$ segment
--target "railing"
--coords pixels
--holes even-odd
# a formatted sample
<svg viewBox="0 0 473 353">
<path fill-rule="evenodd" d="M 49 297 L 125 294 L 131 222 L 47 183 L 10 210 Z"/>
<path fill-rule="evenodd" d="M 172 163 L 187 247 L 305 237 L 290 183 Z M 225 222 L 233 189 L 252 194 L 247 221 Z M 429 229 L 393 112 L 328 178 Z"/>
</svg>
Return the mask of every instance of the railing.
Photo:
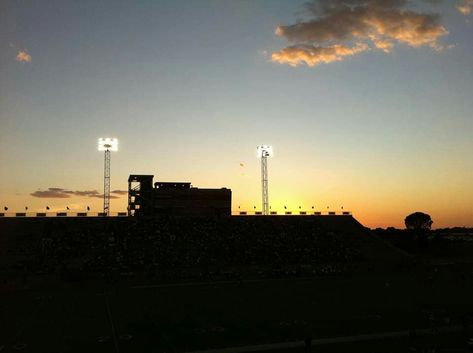
<svg viewBox="0 0 473 353">
<path fill-rule="evenodd" d="M 106 213 L 100 212 L 5 212 L 0 214 L 0 218 L 22 218 L 26 217 L 40 218 L 49 217 L 47 218 L 56 217 L 62 217 L 60 218 L 69 217 L 107 217 Z M 108 217 L 126 217 L 128 216 L 127 212 L 110 212 Z"/>
<path fill-rule="evenodd" d="M 0 214 L 0 218 L 55 218 L 59 217 L 63 218 L 72 217 L 128 217 L 128 212 L 111 212 L 108 216 L 102 212 L 5 212 Z M 338 215 L 345 216 L 350 216 L 353 214 L 347 210 L 339 213 L 332 211 L 325 213 L 317 211 L 312 212 L 300 211 L 297 214 L 290 211 L 286 211 L 280 214 L 286 216 L 326 216 L 324 215 L 334 216 Z M 252 213 L 245 211 L 240 211 L 235 215 L 244 216 L 261 216 L 263 215 L 261 211 L 255 211 Z M 269 216 L 278 216 L 278 211 L 271 211 Z"/>
<path fill-rule="evenodd" d="M 333 216 L 337 215 L 346 216 L 350 216 L 353 214 L 349 211 L 338 212 L 331 211 L 324 213 L 317 211 L 310 212 L 304 211 L 300 211 L 297 213 L 290 211 L 286 211 L 282 213 L 279 215 L 288 216 L 327 216 L 325 215 Z M 251 213 L 246 211 L 240 211 L 235 215 L 244 216 L 261 216 L 263 212 L 259 211 L 255 211 Z M 278 215 L 278 211 L 271 211 L 269 216 L 276 216 Z"/>
</svg>

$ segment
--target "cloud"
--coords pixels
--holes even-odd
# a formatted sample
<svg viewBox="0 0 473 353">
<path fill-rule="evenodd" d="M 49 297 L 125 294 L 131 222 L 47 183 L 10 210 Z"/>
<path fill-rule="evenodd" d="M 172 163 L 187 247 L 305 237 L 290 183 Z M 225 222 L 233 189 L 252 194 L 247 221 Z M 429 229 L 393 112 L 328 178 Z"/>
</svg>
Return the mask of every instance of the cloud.
<svg viewBox="0 0 473 353">
<path fill-rule="evenodd" d="M 86 190 L 84 191 L 64 191 L 67 193 L 78 196 L 90 196 L 88 197 L 95 195 L 99 193 L 97 190 Z"/>
<path fill-rule="evenodd" d="M 467 16 L 471 14 L 473 10 L 473 0 L 462 0 L 456 7 L 459 12 L 464 15 Z"/>
<path fill-rule="evenodd" d="M 104 198 L 104 195 L 102 194 L 93 194 L 95 195 L 90 195 L 90 197 L 99 198 Z M 111 199 L 117 199 L 121 197 L 114 195 L 113 195 L 111 193 L 110 198 Z"/>
<path fill-rule="evenodd" d="M 39 190 L 32 193 L 30 195 L 34 197 L 43 198 L 69 198 L 70 196 L 69 194 L 65 193 L 63 189 L 57 188 L 48 188 L 48 190 L 44 191 Z"/>
<path fill-rule="evenodd" d="M 19 50 L 16 57 L 16 60 L 20 62 L 25 62 L 30 63 L 32 60 L 32 58 L 30 54 L 28 54 L 27 50 Z"/>
<path fill-rule="evenodd" d="M 274 33 L 294 44 L 272 54 L 270 59 L 274 62 L 297 66 L 303 63 L 312 66 L 345 60 L 347 58 L 371 49 L 390 53 L 397 44 L 404 44 L 415 48 L 423 46 L 427 46 L 437 50 L 444 49 L 438 40 L 449 32 L 440 22 L 439 15 L 417 12 L 407 7 L 407 0 L 312 0 L 307 6 L 311 18 L 289 25 L 279 25 Z"/>
<path fill-rule="evenodd" d="M 298 45 L 285 48 L 278 52 L 273 53 L 271 59 L 273 62 L 284 63 L 288 64 L 294 67 L 304 62 L 308 66 L 313 67 L 323 63 L 328 63 L 336 61 L 342 61 L 347 56 L 353 56 L 366 50 L 368 50 L 368 46 L 365 44 L 359 43 L 353 47 L 349 47 L 337 44 L 329 47 L 320 47 L 309 45 Z"/>
<path fill-rule="evenodd" d="M 103 198 L 103 194 L 101 194 L 96 190 L 92 190 L 74 191 L 61 188 L 52 187 L 45 190 L 38 190 L 30 194 L 31 196 L 41 198 L 70 198 L 71 196 L 88 197 Z M 127 191 L 115 190 L 111 192 L 112 194 L 123 195 L 127 193 Z M 114 199 L 119 198 L 119 196 L 111 195 L 110 198 Z"/>
<path fill-rule="evenodd" d="M 112 194 L 123 195 L 129 194 L 128 193 L 128 191 L 126 190 L 115 190 L 111 191 Z"/>
</svg>

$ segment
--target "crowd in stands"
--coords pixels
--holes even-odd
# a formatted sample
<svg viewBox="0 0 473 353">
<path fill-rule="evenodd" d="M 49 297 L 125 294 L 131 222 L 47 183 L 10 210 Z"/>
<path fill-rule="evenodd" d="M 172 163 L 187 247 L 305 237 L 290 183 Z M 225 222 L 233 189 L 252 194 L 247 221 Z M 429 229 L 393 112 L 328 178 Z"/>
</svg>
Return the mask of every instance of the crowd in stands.
<svg viewBox="0 0 473 353">
<path fill-rule="evenodd" d="M 15 251 L 27 255 L 24 260 L 31 268 L 44 273 L 57 273 L 73 270 L 89 274 L 101 273 L 107 275 L 113 273 L 145 273 L 151 277 L 169 276 L 174 277 L 220 277 L 226 279 L 238 278 L 242 273 L 249 272 L 263 276 L 295 276 L 307 274 L 332 274 L 340 272 L 344 264 L 356 259 L 356 253 L 350 243 L 350 237 L 327 231 L 316 222 L 309 219 L 305 221 L 288 220 L 277 222 L 270 219 L 240 218 L 227 219 L 161 219 L 148 222 L 131 221 L 126 219 L 92 223 L 53 222 L 44 224 L 40 237 L 26 241 L 17 241 Z"/>
</svg>

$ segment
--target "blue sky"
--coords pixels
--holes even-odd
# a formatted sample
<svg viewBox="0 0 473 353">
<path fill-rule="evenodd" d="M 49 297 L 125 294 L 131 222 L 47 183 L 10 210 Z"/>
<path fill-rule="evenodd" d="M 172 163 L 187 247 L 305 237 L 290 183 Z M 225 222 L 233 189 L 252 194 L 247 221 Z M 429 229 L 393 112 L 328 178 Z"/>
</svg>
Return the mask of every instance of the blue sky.
<svg viewBox="0 0 473 353">
<path fill-rule="evenodd" d="M 275 146 L 275 155 L 270 165 L 270 195 L 276 208 L 284 204 L 338 208 L 343 205 L 368 225 L 399 225 L 406 214 L 417 209 L 431 213 L 439 225 L 472 225 L 472 152 L 473 64 L 472 25 L 469 17 L 459 13 L 451 1 L 432 7 L 420 2 L 416 11 L 440 13 L 440 23 L 450 32 L 438 40 L 445 48 L 441 53 L 427 46 L 414 47 L 398 42 L 390 53 L 370 50 L 341 61 L 310 67 L 302 64 L 295 67 L 271 61 L 271 54 L 291 44 L 274 32 L 278 25 L 291 25 L 304 18 L 303 1 L 62 1 L 4 1 L 0 13 L 0 195 L 11 208 L 20 208 L 27 204 L 40 209 L 44 203 L 57 204 L 59 208 L 69 203 L 82 207 L 91 199 L 41 200 L 29 195 L 36 190 L 59 187 L 75 190 L 100 190 L 102 185 L 102 155 L 96 151 L 96 138 L 106 136 L 119 137 L 121 150 L 112 156 L 112 189 L 125 189 L 128 173 L 154 174 L 161 180 L 188 180 L 201 187 L 232 187 L 235 208 L 239 205 L 249 209 L 260 203 L 259 167 L 255 155 L 256 144 L 267 143 Z M 20 62 L 15 58 L 21 50 L 32 56 L 30 62 Z M 126 199 L 113 200 L 112 209 L 121 210 L 126 207 Z M 100 208 L 100 199 L 92 201 Z"/>
</svg>

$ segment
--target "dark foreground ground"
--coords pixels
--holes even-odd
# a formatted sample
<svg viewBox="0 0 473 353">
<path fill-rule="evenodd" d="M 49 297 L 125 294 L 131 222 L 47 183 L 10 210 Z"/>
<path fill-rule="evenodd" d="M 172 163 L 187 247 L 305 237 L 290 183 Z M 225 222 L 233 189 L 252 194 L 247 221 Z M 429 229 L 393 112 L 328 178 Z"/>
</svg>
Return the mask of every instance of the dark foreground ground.
<svg viewBox="0 0 473 353">
<path fill-rule="evenodd" d="M 389 275 L 375 270 L 332 276 L 291 279 L 268 279 L 160 284 L 134 282 L 107 284 L 96 282 L 62 282 L 34 288 L 2 292 L 0 300 L 0 352 L 182 352 L 208 350 L 223 352 L 267 351 L 272 352 L 306 352 L 304 339 L 312 338 L 312 352 L 469 352 L 468 339 L 473 338 L 473 267 L 465 265 L 417 265 Z"/>
<path fill-rule="evenodd" d="M 267 352 L 473 352 L 473 261 L 470 237 L 457 240 L 441 236 L 419 243 L 400 234 L 372 234 L 351 216 L 321 216 L 317 217 L 233 217 L 226 219 L 159 219 L 149 223 L 126 219 L 6 219 L 0 222 L 0 353 L 26 352 L 63 353 L 87 352 L 134 353 L 204 352 L 208 353 Z"/>
</svg>

